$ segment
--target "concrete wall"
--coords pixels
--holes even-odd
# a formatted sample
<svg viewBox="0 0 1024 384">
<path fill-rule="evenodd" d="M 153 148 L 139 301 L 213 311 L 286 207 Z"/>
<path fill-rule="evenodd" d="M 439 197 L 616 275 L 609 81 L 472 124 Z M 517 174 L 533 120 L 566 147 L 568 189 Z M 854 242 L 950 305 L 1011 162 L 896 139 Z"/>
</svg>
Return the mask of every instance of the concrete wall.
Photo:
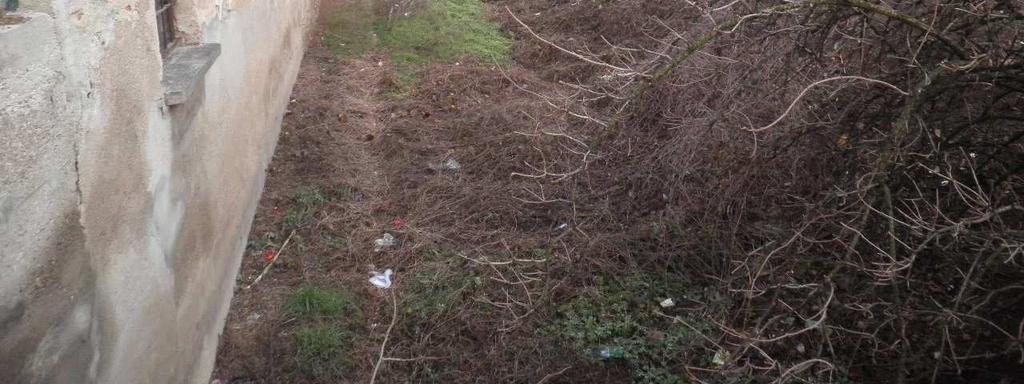
<svg viewBox="0 0 1024 384">
<path fill-rule="evenodd" d="M 316 0 L 181 0 L 178 13 L 183 36 L 193 43 L 220 43 L 223 50 L 188 103 L 166 107 L 161 82 L 163 59 L 158 50 L 153 0 L 24 0 L 26 23 L 0 28 L 0 210 L 0 383 L 205 383 L 209 376 L 248 232 L 287 101 L 316 11 Z"/>
</svg>

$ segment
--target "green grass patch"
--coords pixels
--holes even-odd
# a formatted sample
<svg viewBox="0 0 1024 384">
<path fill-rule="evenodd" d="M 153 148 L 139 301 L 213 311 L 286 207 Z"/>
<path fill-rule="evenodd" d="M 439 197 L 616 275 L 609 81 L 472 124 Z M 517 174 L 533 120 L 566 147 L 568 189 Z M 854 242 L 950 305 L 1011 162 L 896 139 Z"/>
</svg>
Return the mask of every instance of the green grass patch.
<svg viewBox="0 0 1024 384">
<path fill-rule="evenodd" d="M 431 0 L 427 6 L 408 17 L 401 17 L 390 23 L 378 23 L 375 28 L 381 46 L 391 52 L 395 60 L 401 64 L 419 64 L 442 61 L 448 61 L 466 57 L 503 63 L 509 60 L 512 47 L 511 39 L 502 32 L 497 25 L 487 20 L 487 12 L 483 3 L 478 0 Z"/>
<path fill-rule="evenodd" d="M 465 260 L 450 252 L 442 250 L 429 250 L 424 257 L 425 264 L 423 270 L 415 275 L 406 291 L 407 297 L 402 304 L 407 315 L 426 324 L 444 317 L 453 311 L 468 310 L 468 296 L 482 286 L 483 282 L 481 278 L 472 273 L 472 268 L 465 268 Z"/>
<path fill-rule="evenodd" d="M 330 201 L 322 189 L 318 186 L 312 186 L 308 185 L 299 187 L 294 198 L 295 203 L 299 205 L 300 208 L 307 210 L 317 210 L 321 208 Z"/>
<path fill-rule="evenodd" d="M 294 340 L 296 349 L 295 356 L 295 361 L 300 371 L 309 376 L 321 379 L 336 378 L 354 365 L 349 357 L 353 340 L 349 333 L 333 327 L 320 327 L 318 328 L 304 328 L 295 333 Z"/>
<path fill-rule="evenodd" d="M 330 202 L 329 198 L 319 186 L 310 185 L 300 186 L 292 198 L 292 205 L 286 210 L 283 225 L 286 230 L 293 230 L 312 223 L 315 219 L 318 213 Z"/>
<path fill-rule="evenodd" d="M 260 254 L 269 249 L 278 249 L 280 246 L 278 235 L 273 232 L 268 232 L 263 234 L 260 238 L 250 242 L 248 246 L 249 251 L 255 253 Z"/>
<path fill-rule="evenodd" d="M 416 9 L 406 14 L 394 15 L 389 22 L 386 17 L 387 9 L 371 0 L 354 0 L 329 17 L 324 35 L 324 43 L 339 57 L 356 57 L 375 50 L 387 52 L 400 67 L 414 67 L 424 64 L 468 58 L 505 63 L 511 58 L 512 41 L 497 25 L 487 19 L 487 9 L 480 0 L 426 0 Z"/>
<path fill-rule="evenodd" d="M 305 319 L 313 319 L 317 318 L 332 319 L 343 317 L 357 317 L 361 312 L 354 294 L 346 290 L 329 290 L 310 285 L 302 287 L 291 295 L 287 300 L 285 305 L 286 312 L 294 316 Z"/>
<path fill-rule="evenodd" d="M 386 16 L 388 12 L 387 6 L 371 0 L 354 0 L 330 16 L 323 37 L 325 45 L 341 58 L 359 57 L 371 52 L 389 53 L 396 68 L 387 70 L 382 81 L 385 87 L 383 97 L 394 100 L 406 99 L 413 93 L 419 81 L 419 70 L 423 65 L 439 62 L 450 62 L 461 59 L 475 59 L 487 62 L 507 63 L 511 60 L 512 40 L 494 23 L 487 19 L 487 7 L 479 0 L 424 0 L 408 12 L 394 13 L 389 21 Z M 301 211 L 296 210 L 287 216 L 285 224 L 293 228 L 302 225 L 304 218 Z"/>
<path fill-rule="evenodd" d="M 558 316 L 555 321 L 540 330 L 541 334 L 554 337 L 587 359 L 596 359 L 594 351 L 604 347 L 610 347 L 622 354 L 621 359 L 609 361 L 609 364 L 624 363 L 629 367 L 635 383 L 685 383 L 677 368 L 684 363 L 692 364 L 709 363 L 712 356 L 706 348 L 701 348 L 703 340 L 698 333 L 683 325 L 654 313 L 665 287 L 634 277 L 622 281 L 600 282 L 598 287 L 590 289 L 558 308 Z M 688 323 L 707 335 L 713 330 L 710 325 L 697 319 L 687 319 Z"/>
<path fill-rule="evenodd" d="M 343 8 L 333 14 L 328 18 L 324 32 L 323 39 L 324 44 L 336 55 L 343 58 L 358 57 L 373 49 L 377 44 L 377 38 L 374 28 L 377 18 L 373 0 L 352 0 Z"/>
</svg>

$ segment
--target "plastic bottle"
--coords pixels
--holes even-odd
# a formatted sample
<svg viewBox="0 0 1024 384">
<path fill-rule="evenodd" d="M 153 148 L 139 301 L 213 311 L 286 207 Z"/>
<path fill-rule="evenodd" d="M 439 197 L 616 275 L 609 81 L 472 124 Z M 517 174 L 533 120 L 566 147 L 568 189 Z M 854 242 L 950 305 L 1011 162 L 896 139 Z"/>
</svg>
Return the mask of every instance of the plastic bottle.
<svg viewBox="0 0 1024 384">
<path fill-rule="evenodd" d="M 625 351 L 623 347 L 609 346 L 601 346 L 587 349 L 584 353 L 588 357 L 596 359 L 604 360 L 621 359 L 625 357 Z"/>
</svg>

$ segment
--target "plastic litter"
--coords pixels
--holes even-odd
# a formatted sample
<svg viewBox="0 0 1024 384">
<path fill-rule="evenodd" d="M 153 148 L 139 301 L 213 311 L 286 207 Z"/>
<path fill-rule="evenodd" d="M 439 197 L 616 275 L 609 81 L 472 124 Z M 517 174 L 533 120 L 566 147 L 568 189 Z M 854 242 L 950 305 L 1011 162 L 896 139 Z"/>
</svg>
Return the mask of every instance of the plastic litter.
<svg viewBox="0 0 1024 384">
<path fill-rule="evenodd" d="M 252 313 L 246 317 L 245 324 L 253 324 L 257 322 L 261 317 L 261 313 Z"/>
<path fill-rule="evenodd" d="M 431 164 L 430 168 L 436 171 L 446 171 L 457 172 L 462 169 L 462 165 L 457 160 L 453 159 L 448 159 L 439 164 Z"/>
<path fill-rule="evenodd" d="M 621 359 L 625 357 L 625 352 L 624 348 L 615 346 L 602 346 L 588 349 L 583 353 L 589 357 L 602 360 Z"/>
<path fill-rule="evenodd" d="M 712 364 L 719 367 L 724 366 L 731 358 L 731 353 L 728 351 L 719 349 L 714 355 L 712 359 Z"/>
<path fill-rule="evenodd" d="M 380 273 L 374 272 L 374 276 L 371 277 L 368 281 L 375 286 L 382 289 L 387 289 L 391 287 L 392 283 L 391 276 L 394 274 L 392 269 L 385 269 L 384 273 Z"/>
<path fill-rule="evenodd" d="M 267 263 L 272 262 L 277 259 L 278 255 L 277 251 L 270 249 L 268 249 L 264 251 L 264 258 Z"/>
<path fill-rule="evenodd" d="M 445 170 L 456 171 L 462 170 L 462 166 L 457 160 L 453 159 L 449 159 L 447 160 L 441 164 L 441 168 Z"/>
<path fill-rule="evenodd" d="M 670 308 L 675 306 L 675 301 L 671 298 L 667 298 L 663 300 L 658 304 L 663 308 Z"/>
<path fill-rule="evenodd" d="M 379 238 L 374 241 L 374 248 L 375 252 L 381 252 L 385 249 L 389 247 L 394 246 L 396 243 L 394 236 L 389 233 L 385 233 Z"/>
<path fill-rule="evenodd" d="M 563 223 L 556 226 L 554 230 L 557 232 L 563 231 L 569 229 L 569 224 L 567 223 Z"/>
</svg>

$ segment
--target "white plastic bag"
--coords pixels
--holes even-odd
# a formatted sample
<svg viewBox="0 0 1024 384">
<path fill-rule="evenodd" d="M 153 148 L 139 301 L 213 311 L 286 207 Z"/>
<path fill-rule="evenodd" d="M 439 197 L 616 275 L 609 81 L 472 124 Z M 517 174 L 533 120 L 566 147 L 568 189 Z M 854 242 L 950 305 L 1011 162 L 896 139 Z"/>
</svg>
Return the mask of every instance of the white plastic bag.
<svg viewBox="0 0 1024 384">
<path fill-rule="evenodd" d="M 386 269 L 383 274 L 375 272 L 373 277 L 371 277 L 368 281 L 375 286 L 382 289 L 387 289 L 391 287 L 392 281 L 391 277 L 393 273 L 392 269 Z"/>
</svg>

